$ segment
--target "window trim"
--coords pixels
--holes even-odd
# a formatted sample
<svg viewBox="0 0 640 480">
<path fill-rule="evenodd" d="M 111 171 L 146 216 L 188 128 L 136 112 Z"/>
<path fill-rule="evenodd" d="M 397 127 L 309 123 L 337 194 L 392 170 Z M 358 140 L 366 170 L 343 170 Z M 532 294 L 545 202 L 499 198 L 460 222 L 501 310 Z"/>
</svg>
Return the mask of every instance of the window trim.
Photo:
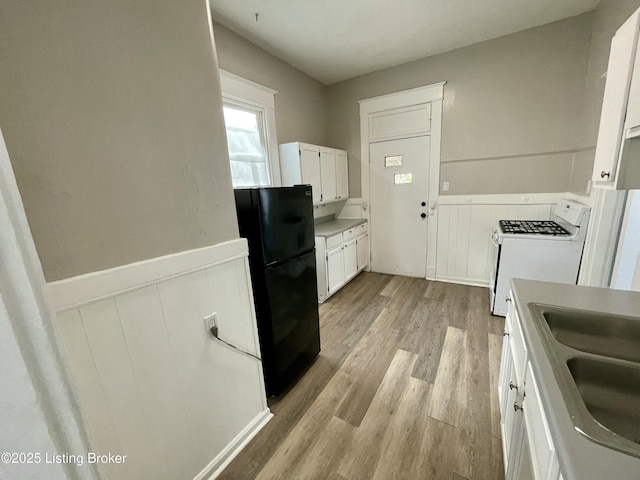
<svg viewBox="0 0 640 480">
<path fill-rule="evenodd" d="M 277 91 L 238 76 L 220 69 L 220 74 L 223 102 L 236 104 L 261 111 L 264 124 L 264 130 L 266 154 L 271 182 L 271 186 L 282 186 L 275 116 L 275 95 Z"/>
</svg>

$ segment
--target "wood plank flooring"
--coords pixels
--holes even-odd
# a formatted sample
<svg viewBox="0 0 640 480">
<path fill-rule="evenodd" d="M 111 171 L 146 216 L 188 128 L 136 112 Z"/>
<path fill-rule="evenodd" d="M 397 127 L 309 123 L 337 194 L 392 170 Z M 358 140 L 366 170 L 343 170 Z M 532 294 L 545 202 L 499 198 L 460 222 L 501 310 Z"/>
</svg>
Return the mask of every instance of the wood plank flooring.
<svg viewBox="0 0 640 480">
<path fill-rule="evenodd" d="M 321 355 L 295 386 L 280 399 L 269 399 L 274 417 L 221 474 L 220 479 L 284 479 L 365 480 L 371 479 L 500 480 L 504 478 L 496 387 L 504 321 L 489 314 L 488 291 L 482 288 L 372 273 L 363 273 L 320 307 Z"/>
</svg>

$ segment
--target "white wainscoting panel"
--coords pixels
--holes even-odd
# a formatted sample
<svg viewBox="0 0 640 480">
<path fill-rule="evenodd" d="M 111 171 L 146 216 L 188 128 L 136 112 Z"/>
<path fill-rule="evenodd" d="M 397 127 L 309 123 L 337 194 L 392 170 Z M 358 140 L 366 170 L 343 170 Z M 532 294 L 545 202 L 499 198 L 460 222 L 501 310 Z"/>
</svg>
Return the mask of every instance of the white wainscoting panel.
<svg viewBox="0 0 640 480">
<path fill-rule="evenodd" d="M 235 245 L 223 244 L 225 259 L 211 246 L 212 252 L 194 251 L 195 259 L 183 251 L 179 260 L 172 256 L 147 261 L 147 272 L 162 272 L 162 277 L 152 280 L 149 273 L 132 285 L 130 279 L 120 285 L 113 278 L 127 278 L 125 267 L 68 280 L 49 289 L 54 304 L 59 306 L 58 318 L 63 348 L 76 389 L 92 448 L 99 453 L 127 454 L 126 463 L 103 465 L 100 472 L 108 479 L 191 479 L 213 478 L 265 424 L 271 416 L 267 404 L 260 362 L 214 340 L 205 328 L 204 317 L 213 312 L 217 313 L 220 337 L 255 355 L 260 355 L 247 259 L 246 241 L 238 240 Z M 100 296 L 95 299 L 84 296 L 81 303 L 69 307 L 70 294 L 64 290 L 84 280 L 89 282 L 83 292 L 94 291 Z M 194 261 L 206 259 L 214 261 L 194 269 Z M 139 272 L 140 264 L 131 267 Z"/>
<path fill-rule="evenodd" d="M 545 194 L 541 195 L 532 194 L 530 195 L 506 195 L 440 196 L 439 206 L 436 271 L 436 280 L 483 286 L 488 286 L 491 269 L 490 261 L 491 255 L 491 232 L 500 219 L 549 219 L 552 206 L 562 197 Z"/>
</svg>

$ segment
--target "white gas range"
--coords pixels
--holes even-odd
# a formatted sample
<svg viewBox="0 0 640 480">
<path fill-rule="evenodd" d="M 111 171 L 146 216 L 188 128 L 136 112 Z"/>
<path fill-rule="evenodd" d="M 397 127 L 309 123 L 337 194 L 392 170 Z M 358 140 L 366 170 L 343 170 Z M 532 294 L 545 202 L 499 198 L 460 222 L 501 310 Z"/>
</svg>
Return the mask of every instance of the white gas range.
<svg viewBox="0 0 640 480">
<path fill-rule="evenodd" d="M 553 209 L 550 220 L 501 220 L 494 229 L 492 234 L 493 252 L 492 272 L 490 286 L 491 297 L 490 302 L 493 315 L 506 316 L 508 298 L 511 278 L 522 278 L 570 284 L 576 284 L 578 276 L 590 213 L 590 208 L 577 202 L 566 200 L 557 204 Z"/>
</svg>

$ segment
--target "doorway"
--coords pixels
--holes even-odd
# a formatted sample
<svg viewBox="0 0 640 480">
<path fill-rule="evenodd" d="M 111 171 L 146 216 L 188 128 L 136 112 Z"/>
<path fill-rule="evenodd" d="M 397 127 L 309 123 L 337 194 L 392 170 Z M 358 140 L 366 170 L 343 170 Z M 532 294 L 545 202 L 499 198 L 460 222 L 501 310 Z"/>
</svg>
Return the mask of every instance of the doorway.
<svg viewBox="0 0 640 480">
<path fill-rule="evenodd" d="M 360 101 L 362 197 L 362 207 L 364 215 L 370 222 L 371 234 L 371 271 L 431 279 L 435 279 L 436 263 L 436 254 L 441 125 L 444 83 L 422 87 Z"/>
</svg>

